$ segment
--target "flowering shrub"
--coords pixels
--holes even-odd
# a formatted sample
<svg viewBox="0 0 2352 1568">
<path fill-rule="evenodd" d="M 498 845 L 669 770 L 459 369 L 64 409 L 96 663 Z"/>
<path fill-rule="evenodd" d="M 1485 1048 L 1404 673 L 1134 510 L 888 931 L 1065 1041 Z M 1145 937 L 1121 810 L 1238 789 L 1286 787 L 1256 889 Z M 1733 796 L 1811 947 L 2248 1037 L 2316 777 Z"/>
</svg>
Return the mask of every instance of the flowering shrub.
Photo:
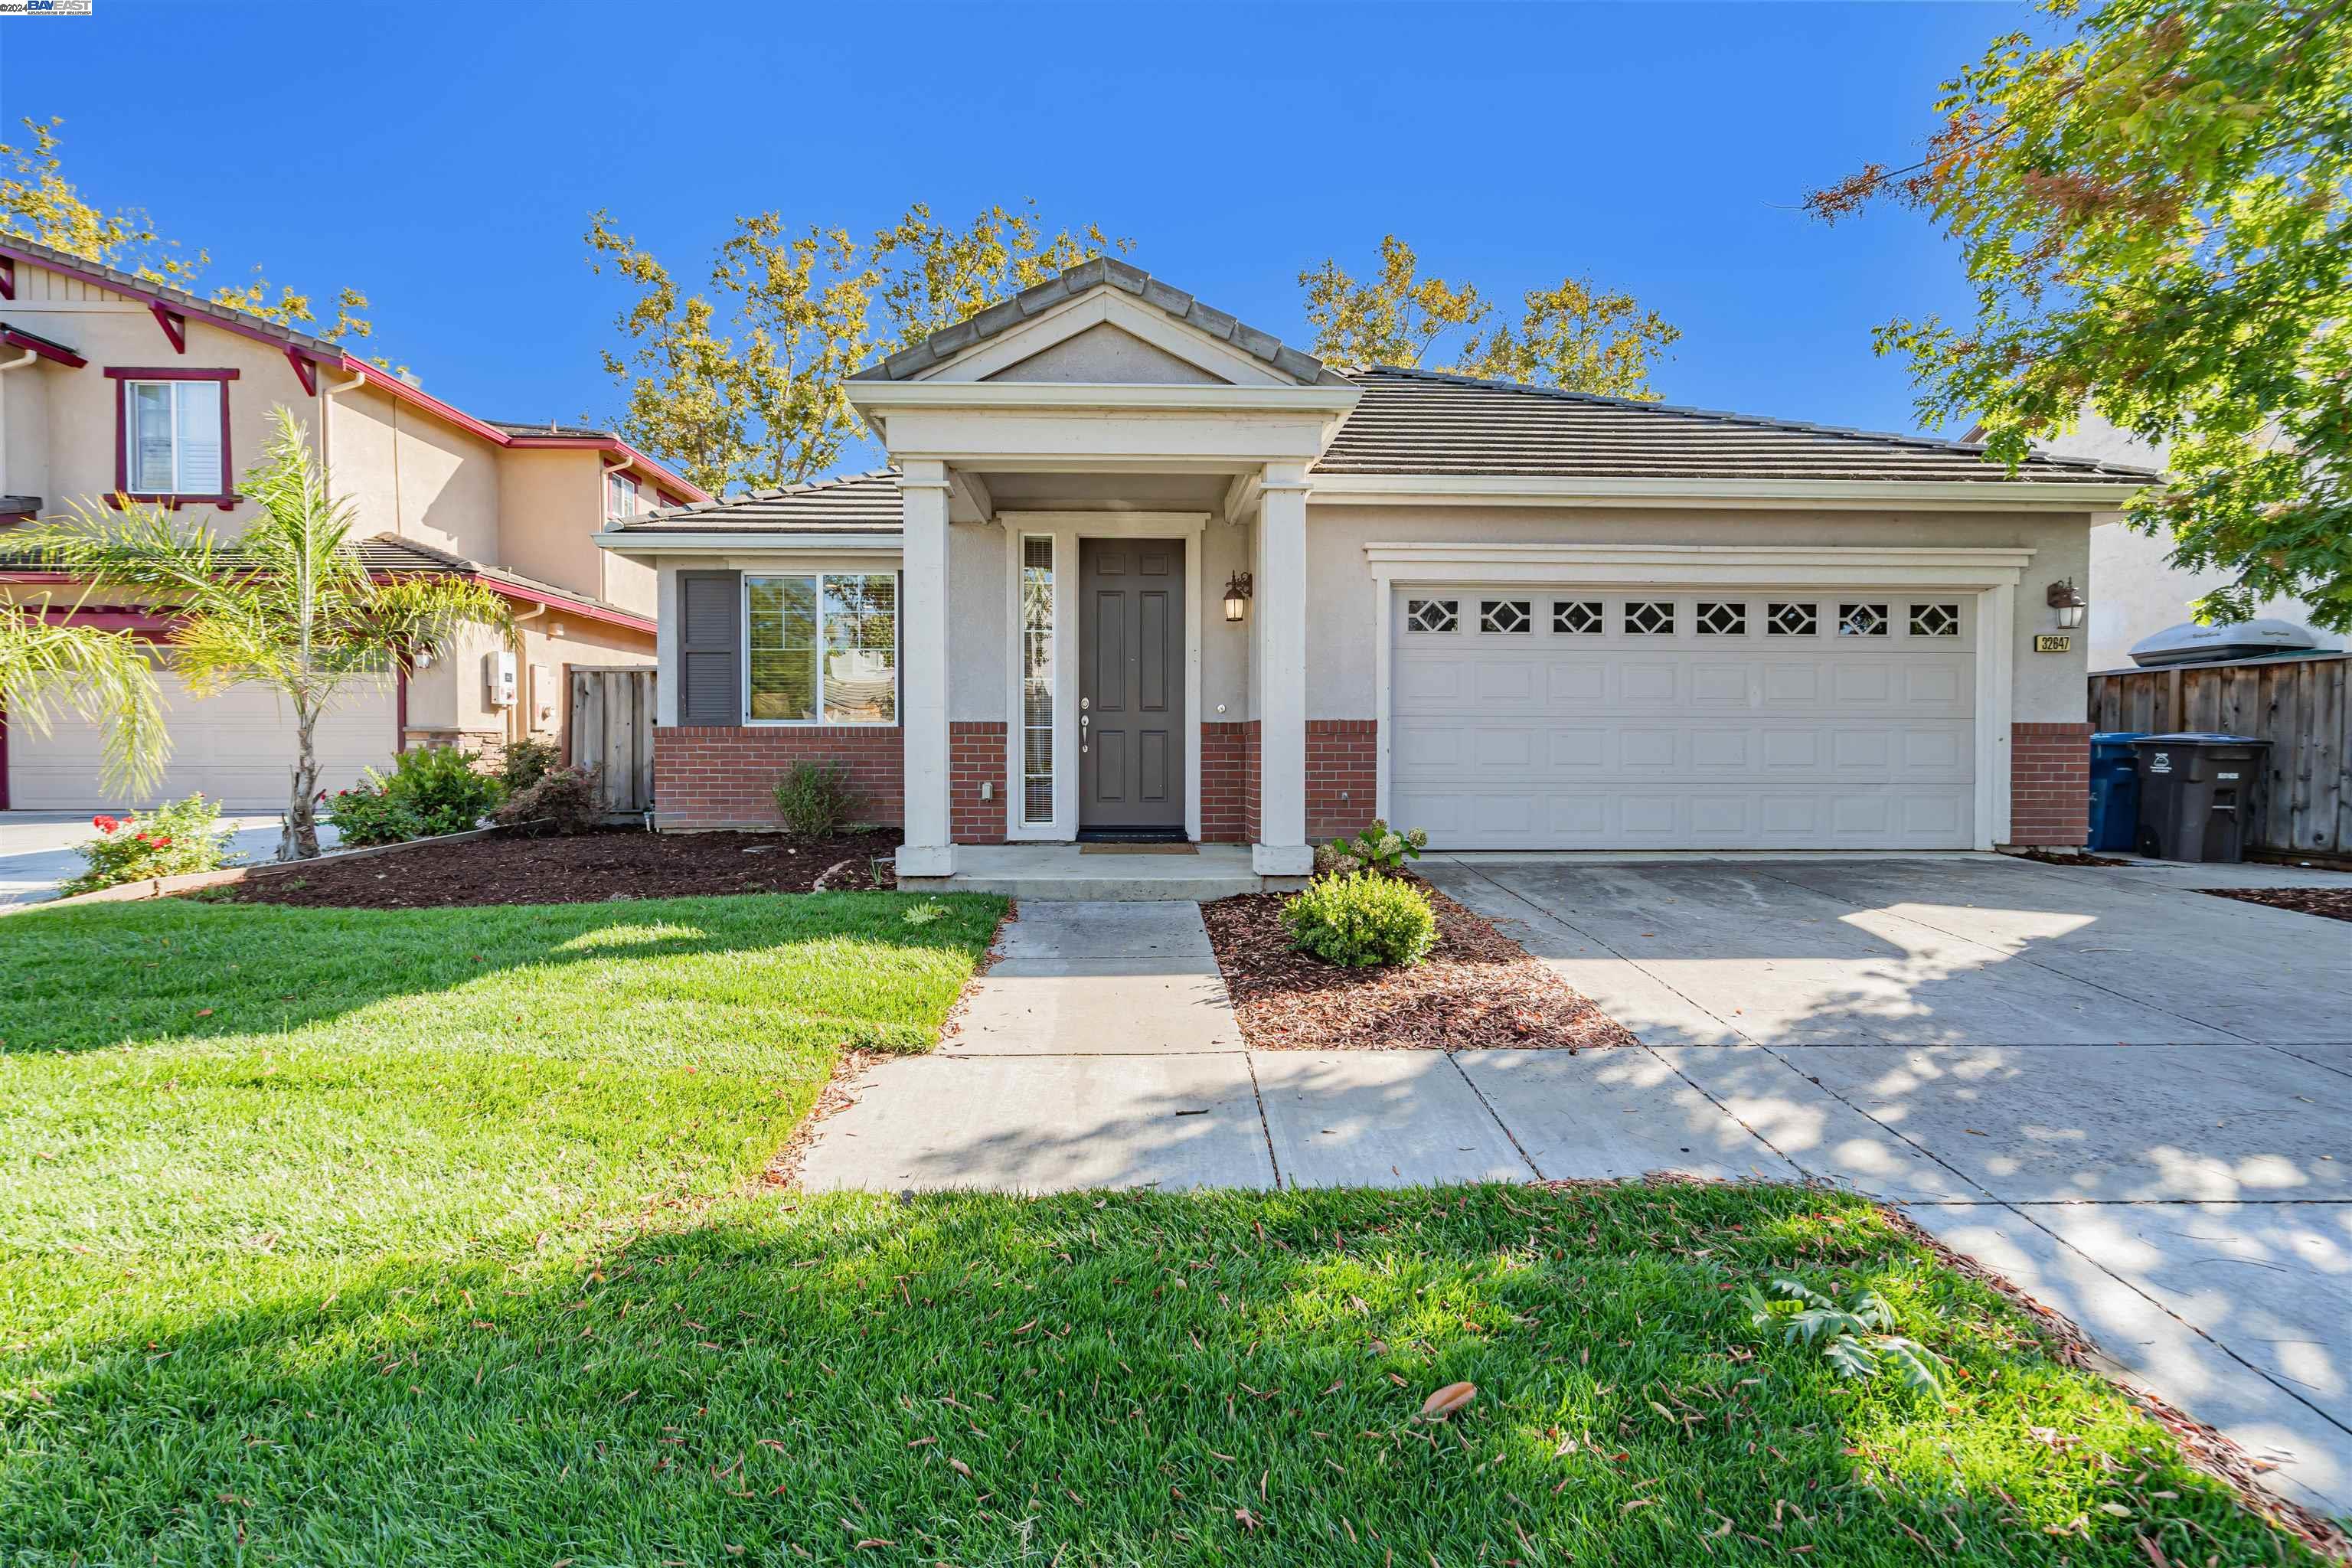
<svg viewBox="0 0 2352 1568">
<path fill-rule="evenodd" d="M 1427 843 L 1426 830 L 1416 828 L 1402 834 L 1392 831 L 1383 820 L 1375 819 L 1354 838 L 1339 838 L 1316 851 L 1315 874 L 1345 876 L 1362 869 L 1392 876 L 1401 872 L 1407 858 L 1418 858 Z"/>
<path fill-rule="evenodd" d="M 100 815 L 91 820 L 100 836 L 79 847 L 87 866 L 83 873 L 61 885 L 62 895 L 79 894 L 132 881 L 215 869 L 243 858 L 223 850 L 217 830 L 218 805 L 199 794 L 163 805 L 142 816 Z"/>
</svg>

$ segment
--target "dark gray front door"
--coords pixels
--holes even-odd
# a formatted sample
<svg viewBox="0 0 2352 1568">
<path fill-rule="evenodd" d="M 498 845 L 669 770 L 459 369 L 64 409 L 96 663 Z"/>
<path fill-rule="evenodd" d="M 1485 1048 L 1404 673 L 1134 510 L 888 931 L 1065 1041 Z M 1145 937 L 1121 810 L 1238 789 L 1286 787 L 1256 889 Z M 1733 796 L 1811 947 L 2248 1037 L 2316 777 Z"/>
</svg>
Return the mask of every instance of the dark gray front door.
<svg viewBox="0 0 2352 1568">
<path fill-rule="evenodd" d="M 1184 542 L 1180 540 L 1080 540 L 1080 732 L 1082 736 L 1080 829 L 1181 829 L 1185 821 L 1184 739 Z"/>
</svg>

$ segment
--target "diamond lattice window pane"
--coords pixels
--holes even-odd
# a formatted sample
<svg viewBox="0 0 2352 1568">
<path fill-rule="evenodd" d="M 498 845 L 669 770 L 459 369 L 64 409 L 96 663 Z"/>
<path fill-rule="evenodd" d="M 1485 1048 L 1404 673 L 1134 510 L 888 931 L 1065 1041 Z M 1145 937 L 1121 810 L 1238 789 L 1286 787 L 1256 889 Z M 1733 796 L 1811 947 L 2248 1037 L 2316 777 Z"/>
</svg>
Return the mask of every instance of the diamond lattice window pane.
<svg viewBox="0 0 2352 1568">
<path fill-rule="evenodd" d="M 1624 630 L 1630 635 L 1672 635 L 1675 629 L 1675 605 L 1671 602 L 1629 602 L 1624 607 Z"/>
<path fill-rule="evenodd" d="M 1696 623 L 1698 632 L 1704 635 L 1728 636 L 1745 636 L 1747 629 L 1747 606 L 1741 602 L 1701 602 L 1696 605 Z"/>
<path fill-rule="evenodd" d="M 1950 604 L 1925 604 L 1911 605 L 1909 618 L 1909 632 L 1913 637 L 1956 637 L 1959 633 L 1958 605 Z"/>
<path fill-rule="evenodd" d="M 1531 625 L 1530 605 L 1528 601 L 1486 601 L 1482 603 L 1480 625 L 1483 631 L 1493 633 L 1520 633 L 1528 631 Z"/>
<path fill-rule="evenodd" d="M 1882 637 L 1887 635 L 1888 627 L 1887 605 L 1881 604 L 1843 604 L 1840 607 L 1838 631 L 1840 636 L 1853 637 Z"/>
<path fill-rule="evenodd" d="M 1552 607 L 1552 625 L 1555 633 L 1571 635 L 1599 634 L 1604 627 L 1603 605 L 1601 602 L 1555 601 Z"/>
<path fill-rule="evenodd" d="M 1770 636 L 1816 636 L 1818 626 L 1816 606 L 1806 603 L 1774 603 L 1768 605 L 1767 628 Z"/>
<path fill-rule="evenodd" d="M 1455 631 L 1458 626 L 1458 608 L 1456 600 L 1411 599 L 1407 601 L 1407 625 L 1412 629 L 1423 632 L 1440 633 Z"/>
</svg>

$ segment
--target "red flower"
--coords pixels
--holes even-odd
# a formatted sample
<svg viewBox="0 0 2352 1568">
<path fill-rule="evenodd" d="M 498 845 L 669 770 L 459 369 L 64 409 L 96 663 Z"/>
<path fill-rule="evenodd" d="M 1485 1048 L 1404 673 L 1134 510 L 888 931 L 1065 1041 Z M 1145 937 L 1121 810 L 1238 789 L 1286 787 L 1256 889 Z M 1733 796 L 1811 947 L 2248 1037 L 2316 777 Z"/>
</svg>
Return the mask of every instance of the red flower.
<svg viewBox="0 0 2352 1568">
<path fill-rule="evenodd" d="M 136 842 L 144 845 L 152 844 L 151 840 L 146 834 L 142 833 L 136 836 Z"/>
<path fill-rule="evenodd" d="M 167 835 L 152 841 L 152 847 L 158 848 L 165 848 L 170 847 L 173 840 Z"/>
<path fill-rule="evenodd" d="M 110 816 L 101 814 L 92 817 L 92 825 L 102 832 L 112 834 L 121 826 L 119 820 Z"/>
</svg>

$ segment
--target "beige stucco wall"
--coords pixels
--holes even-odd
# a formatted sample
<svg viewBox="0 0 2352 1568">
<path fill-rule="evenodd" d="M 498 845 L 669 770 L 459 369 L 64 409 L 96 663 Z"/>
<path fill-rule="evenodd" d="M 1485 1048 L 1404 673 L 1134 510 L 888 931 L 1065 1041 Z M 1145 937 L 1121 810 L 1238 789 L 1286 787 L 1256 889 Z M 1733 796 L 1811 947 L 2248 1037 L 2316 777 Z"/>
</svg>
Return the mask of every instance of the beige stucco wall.
<svg viewBox="0 0 2352 1568">
<path fill-rule="evenodd" d="M 393 532 L 472 560 L 503 564 L 499 521 L 500 447 L 404 405 L 389 394 L 366 385 L 338 396 L 333 413 L 331 455 L 335 489 L 359 502 L 365 533 Z"/>
<path fill-rule="evenodd" d="M 445 655 L 410 678 L 408 731 L 437 740 L 457 737 L 471 744 L 493 744 L 518 734 L 559 740 L 568 718 L 567 667 L 644 667 L 656 662 L 655 637 L 564 616 L 560 609 L 517 623 L 512 646 L 489 627 L 462 627 Z M 518 647 L 518 702 L 512 710 L 494 708 L 488 703 L 484 657 L 508 645 Z M 541 719 L 533 668 L 545 671 L 550 717 Z"/>
<path fill-rule="evenodd" d="M 41 494 L 49 512 L 62 511 L 70 501 L 97 507 L 116 489 L 120 382 L 104 374 L 107 368 L 234 369 L 239 375 L 228 384 L 229 442 L 225 478 L 233 488 L 269 439 L 271 409 L 288 405 L 317 442 L 317 409 L 278 348 L 189 317 L 186 321 L 187 353 L 176 353 L 146 304 L 23 262 L 17 268 L 17 298 L 5 308 L 6 321 L 70 347 L 89 362 L 77 371 L 46 363 L 0 377 L 9 387 L 8 481 L 13 492 Z M 240 532 L 255 510 L 248 503 L 226 513 L 211 504 L 180 514 L 229 537 Z M 42 405 L 21 421 L 15 417 L 20 399 Z"/>
<path fill-rule="evenodd" d="M 606 453 L 585 447 L 510 447 L 499 454 L 499 498 L 503 565 L 513 571 L 603 599 L 648 617 L 656 613 L 656 583 L 653 569 L 597 547 L 593 537 L 604 525 Z"/>
<path fill-rule="evenodd" d="M 1307 714 L 1315 720 L 1376 717 L 1375 660 L 1382 617 L 1364 546 L 1371 542 L 1497 542 L 1800 546 L 2025 547 L 2036 552 L 2016 595 L 2017 616 L 2010 631 L 2014 651 L 2013 720 L 2020 722 L 2079 722 L 2086 710 L 2085 658 L 2081 637 L 2066 654 L 2034 654 L 2031 637 L 2055 628 L 2042 592 L 2050 580 L 2087 574 L 2088 514 L 1749 510 L 1444 508 L 1309 505 Z"/>
<path fill-rule="evenodd" d="M 48 409 L 53 392 L 53 378 L 75 374 L 43 359 L 0 375 L 0 424 L 5 424 L 5 442 L 0 442 L 0 494 L 39 496 L 55 502 L 49 485 L 51 437 Z"/>
</svg>

